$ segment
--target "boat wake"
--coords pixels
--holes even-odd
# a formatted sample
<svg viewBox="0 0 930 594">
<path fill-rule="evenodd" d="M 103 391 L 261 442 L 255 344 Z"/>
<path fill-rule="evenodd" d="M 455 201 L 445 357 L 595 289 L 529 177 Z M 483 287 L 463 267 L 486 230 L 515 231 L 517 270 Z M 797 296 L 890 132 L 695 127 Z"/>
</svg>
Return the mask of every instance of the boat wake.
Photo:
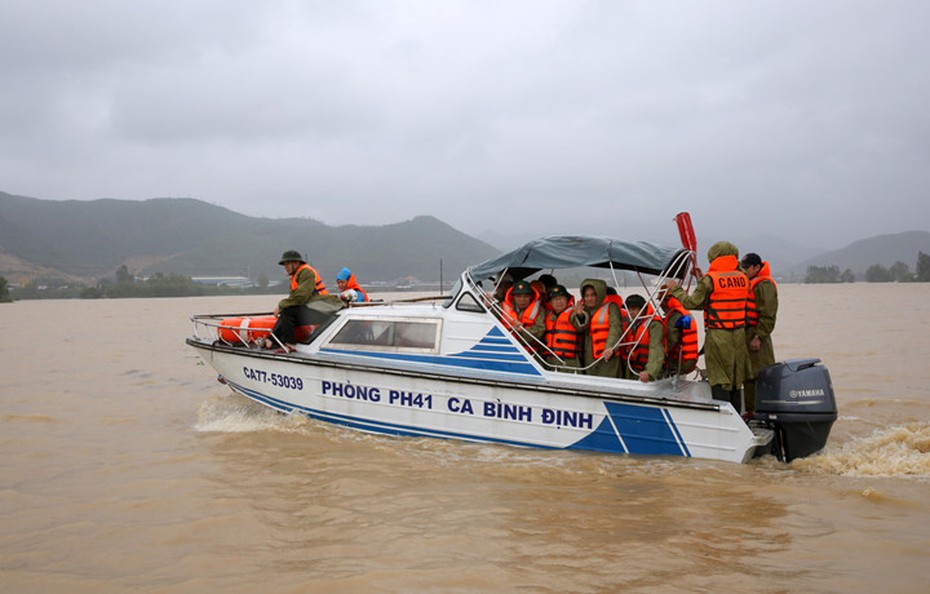
<svg viewBox="0 0 930 594">
<path fill-rule="evenodd" d="M 798 469 L 844 476 L 867 477 L 891 477 L 930 478 L 930 423 L 918 422 L 875 431 L 869 436 L 855 439 L 835 449 L 828 448 L 818 455 L 793 461 L 792 466 Z"/>
<path fill-rule="evenodd" d="M 312 420 L 299 414 L 285 415 L 236 394 L 221 396 L 202 402 L 198 411 L 198 420 L 194 427 L 197 432 L 244 433 L 266 431 L 293 432 L 305 432 Z"/>
</svg>

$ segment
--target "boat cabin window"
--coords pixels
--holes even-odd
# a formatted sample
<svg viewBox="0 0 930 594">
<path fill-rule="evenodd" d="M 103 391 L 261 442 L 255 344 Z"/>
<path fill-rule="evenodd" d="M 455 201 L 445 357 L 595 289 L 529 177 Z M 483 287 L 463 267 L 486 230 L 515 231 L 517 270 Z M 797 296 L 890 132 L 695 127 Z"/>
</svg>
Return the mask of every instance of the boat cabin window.
<svg viewBox="0 0 930 594">
<path fill-rule="evenodd" d="M 353 348 L 371 350 L 413 350 L 434 352 L 438 349 L 439 333 L 439 320 L 431 321 L 389 320 L 375 319 L 351 319 L 343 326 L 330 341 L 330 345 L 337 345 L 343 348 Z"/>
<path fill-rule="evenodd" d="M 482 313 L 486 310 L 470 292 L 463 292 L 456 305 L 456 310 Z"/>
</svg>

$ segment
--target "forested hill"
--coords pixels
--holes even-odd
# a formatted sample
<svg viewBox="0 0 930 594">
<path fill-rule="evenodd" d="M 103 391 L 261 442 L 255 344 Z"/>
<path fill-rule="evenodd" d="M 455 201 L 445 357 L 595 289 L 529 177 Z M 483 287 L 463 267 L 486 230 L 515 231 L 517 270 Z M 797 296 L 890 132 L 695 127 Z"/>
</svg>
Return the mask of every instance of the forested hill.
<svg viewBox="0 0 930 594">
<path fill-rule="evenodd" d="M 798 264 L 791 271 L 800 276 L 811 266 L 835 266 L 840 270 L 850 270 L 858 276 L 863 275 L 870 266 L 877 265 L 889 267 L 901 262 L 908 266 L 910 271 L 915 272 L 918 253 L 930 254 L 930 231 L 909 231 L 899 233 L 882 235 L 860 240 L 838 250 L 827 252 Z"/>
<path fill-rule="evenodd" d="M 447 280 L 454 278 L 467 266 L 498 254 L 498 249 L 458 231 L 434 217 L 424 216 L 385 226 L 329 226 L 311 219 L 273 219 L 249 217 L 196 199 L 154 199 L 143 201 L 104 199 L 89 201 L 51 201 L 0 193 L 0 275 L 14 278 L 43 275 L 92 280 L 111 276 L 122 264 L 138 275 L 160 273 L 193 276 L 264 276 L 275 281 L 282 273 L 277 261 L 284 250 L 295 249 L 304 254 L 328 281 L 345 265 L 367 282 L 389 281 L 408 276 L 432 282 L 440 278 L 440 260 Z"/>
</svg>

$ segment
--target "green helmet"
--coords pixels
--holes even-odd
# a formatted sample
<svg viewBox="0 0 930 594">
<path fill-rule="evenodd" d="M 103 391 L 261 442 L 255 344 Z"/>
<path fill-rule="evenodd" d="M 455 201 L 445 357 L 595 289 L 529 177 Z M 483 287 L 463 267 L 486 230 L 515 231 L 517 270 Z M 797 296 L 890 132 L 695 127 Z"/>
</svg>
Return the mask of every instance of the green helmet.
<svg viewBox="0 0 930 594">
<path fill-rule="evenodd" d="M 298 251 L 294 250 L 288 250 L 283 253 L 279 262 L 279 265 L 283 265 L 287 262 L 296 262 L 305 263 L 305 260 Z"/>
</svg>

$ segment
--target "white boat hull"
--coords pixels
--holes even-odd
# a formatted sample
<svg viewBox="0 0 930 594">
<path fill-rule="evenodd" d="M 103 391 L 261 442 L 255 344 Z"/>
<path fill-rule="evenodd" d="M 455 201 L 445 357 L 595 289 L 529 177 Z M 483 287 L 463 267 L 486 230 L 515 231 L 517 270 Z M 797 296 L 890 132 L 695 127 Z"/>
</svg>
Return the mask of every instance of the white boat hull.
<svg viewBox="0 0 930 594">
<path fill-rule="evenodd" d="M 754 433 L 727 403 L 697 402 L 598 391 L 596 377 L 580 388 L 556 378 L 545 378 L 533 384 L 497 379 L 447 376 L 406 370 L 322 354 L 276 354 L 188 340 L 234 391 L 283 413 L 297 412 L 312 418 L 368 432 L 404 436 L 423 436 L 541 448 L 588 450 L 621 454 L 694 457 L 745 463 L 772 435 Z M 651 387 L 658 397 L 672 383 L 666 380 Z M 608 380 L 614 385 L 638 387 L 636 381 Z M 693 382 L 685 382 L 695 388 L 703 387 Z"/>
</svg>

